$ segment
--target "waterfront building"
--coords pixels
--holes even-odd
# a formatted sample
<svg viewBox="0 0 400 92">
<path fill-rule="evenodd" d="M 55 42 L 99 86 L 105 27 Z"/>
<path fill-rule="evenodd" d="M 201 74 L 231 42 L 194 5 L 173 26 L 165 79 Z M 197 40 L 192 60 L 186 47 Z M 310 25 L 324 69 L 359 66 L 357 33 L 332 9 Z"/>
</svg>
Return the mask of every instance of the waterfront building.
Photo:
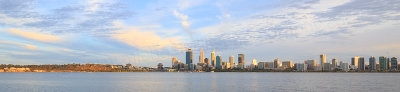
<svg viewBox="0 0 400 92">
<path fill-rule="evenodd" d="M 374 56 L 371 56 L 369 59 L 369 70 L 371 71 L 376 70 L 376 60 Z"/>
<path fill-rule="evenodd" d="M 387 70 L 390 70 L 391 68 L 391 64 L 390 57 L 388 57 L 386 58 L 387 62 L 386 60 L 387 66 Z"/>
<path fill-rule="evenodd" d="M 358 60 L 358 70 L 361 71 L 365 71 L 365 66 L 364 57 L 359 57 Z"/>
<path fill-rule="evenodd" d="M 292 68 L 293 68 L 294 65 L 293 65 L 292 61 L 283 61 L 282 64 L 283 69 Z"/>
<path fill-rule="evenodd" d="M 186 51 L 186 64 L 188 64 L 190 70 L 191 69 L 194 67 L 190 64 L 193 64 L 193 53 L 192 49 L 188 48 Z"/>
<path fill-rule="evenodd" d="M 398 59 L 396 57 L 392 57 L 391 60 L 391 70 L 397 70 L 398 66 Z"/>
<path fill-rule="evenodd" d="M 323 71 L 329 71 L 333 68 L 331 68 L 331 64 L 329 63 L 324 63 L 323 66 Z"/>
<path fill-rule="evenodd" d="M 264 69 L 264 67 L 266 63 L 267 62 L 260 62 L 257 64 L 257 66 L 258 64 L 257 69 L 262 70 L 260 69 Z"/>
<path fill-rule="evenodd" d="M 379 70 L 387 70 L 387 66 L 388 66 L 386 61 L 387 61 L 385 56 L 380 56 L 379 59 Z"/>
<path fill-rule="evenodd" d="M 349 66 L 348 63 L 344 63 L 342 60 L 340 63 L 340 69 L 343 71 L 348 71 L 349 70 Z"/>
<path fill-rule="evenodd" d="M 221 63 L 222 65 L 222 60 L 221 56 L 216 56 L 216 69 L 222 69 Z"/>
<path fill-rule="evenodd" d="M 264 69 L 274 69 L 274 62 L 266 62 L 264 66 Z"/>
<path fill-rule="evenodd" d="M 178 63 L 178 61 L 176 57 L 173 57 L 172 60 L 172 68 L 176 68 L 178 66 L 176 66 Z"/>
<path fill-rule="evenodd" d="M 257 60 L 255 59 L 253 59 L 251 65 L 250 64 L 250 69 L 256 69 L 257 67 Z"/>
<path fill-rule="evenodd" d="M 211 64 L 214 68 L 216 64 L 215 50 L 213 50 L 211 54 L 211 59 L 210 57 L 211 61 Z"/>
<path fill-rule="evenodd" d="M 238 54 L 238 67 L 242 69 L 246 68 L 245 67 L 245 55 L 243 54 Z"/>
<path fill-rule="evenodd" d="M 359 57 L 352 57 L 351 60 L 351 65 L 355 66 L 354 67 L 354 69 L 358 68 L 358 62 L 359 58 L 358 60 Z"/>
<path fill-rule="evenodd" d="M 279 68 L 279 64 L 280 64 L 279 62 L 279 58 L 278 58 L 274 60 L 274 68 Z"/>
<path fill-rule="evenodd" d="M 208 67 L 210 64 L 209 59 L 207 58 L 205 58 L 204 61 Z"/>
<path fill-rule="evenodd" d="M 229 56 L 229 63 L 232 65 L 229 67 L 234 68 L 235 67 L 234 64 L 235 64 L 234 60 L 234 56 L 232 55 L 233 56 Z"/>
<path fill-rule="evenodd" d="M 204 63 L 204 53 L 203 49 L 200 50 L 199 63 Z"/>
<path fill-rule="evenodd" d="M 226 65 L 226 69 L 231 69 L 232 65 L 231 67 L 231 63 L 227 62 Z"/>
<path fill-rule="evenodd" d="M 302 71 L 300 72 L 307 71 L 307 64 L 301 63 L 296 63 L 294 66 L 296 71 Z"/>
<path fill-rule="evenodd" d="M 331 62 L 332 66 L 332 70 L 335 70 L 338 66 L 338 59 L 334 58 L 332 60 L 332 64 Z"/>
<path fill-rule="evenodd" d="M 312 60 L 306 60 L 305 59 L 304 64 L 307 64 L 307 70 L 315 70 L 315 68 L 317 65 L 316 60 L 314 59 Z"/>
<path fill-rule="evenodd" d="M 324 70 L 325 69 L 324 65 L 326 62 L 326 54 L 321 54 L 320 57 L 320 70 Z"/>
</svg>

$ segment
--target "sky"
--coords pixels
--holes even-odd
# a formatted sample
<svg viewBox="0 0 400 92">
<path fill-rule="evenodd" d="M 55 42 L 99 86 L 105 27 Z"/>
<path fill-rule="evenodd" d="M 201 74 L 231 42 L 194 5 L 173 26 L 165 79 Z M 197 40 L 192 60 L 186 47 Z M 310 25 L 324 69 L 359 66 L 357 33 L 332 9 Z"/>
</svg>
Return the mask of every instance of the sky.
<svg viewBox="0 0 400 92">
<path fill-rule="evenodd" d="M 283 61 L 292 61 L 297 64 L 310 59 L 319 60 L 319 54 L 326 54 L 328 62 L 335 57 L 340 61 L 349 62 L 353 56 L 379 56 L 400 57 L 400 0 L 0 0 L 0 64 L 67 64 L 74 63 L 123 64 L 130 63 L 137 66 L 153 67 L 162 62 L 165 66 L 171 66 L 173 56 L 185 63 L 185 48 L 192 48 L 194 52 L 194 63 L 198 62 L 200 49 L 204 49 L 205 58 L 209 58 L 212 50 L 216 50 L 216 55 L 221 55 L 224 62 L 228 61 L 228 57 L 233 55 L 237 63 L 237 54 L 244 53 L 246 64 L 250 64 L 251 59 L 255 59 L 259 62 L 270 62 L 277 58 Z"/>
</svg>

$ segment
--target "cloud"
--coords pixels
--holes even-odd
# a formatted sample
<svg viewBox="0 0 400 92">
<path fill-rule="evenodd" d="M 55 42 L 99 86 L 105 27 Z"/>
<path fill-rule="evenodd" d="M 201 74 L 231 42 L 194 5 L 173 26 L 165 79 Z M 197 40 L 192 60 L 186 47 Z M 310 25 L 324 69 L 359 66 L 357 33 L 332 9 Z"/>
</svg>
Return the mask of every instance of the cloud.
<svg viewBox="0 0 400 92">
<path fill-rule="evenodd" d="M 181 20 L 181 25 L 185 28 L 189 28 L 190 27 L 190 23 L 188 21 L 188 16 L 178 12 L 175 10 L 174 12 L 173 10 L 173 15 L 174 13 L 175 17 L 181 19 L 182 21 Z"/>
<path fill-rule="evenodd" d="M 115 34 L 111 34 L 111 36 L 112 38 L 129 45 L 140 49 L 143 50 L 151 51 L 152 50 L 159 50 L 168 47 L 172 47 L 178 49 L 180 49 L 184 47 L 180 40 L 182 38 L 180 37 L 175 37 L 163 38 L 156 34 L 155 32 L 151 31 L 147 31 L 139 30 L 133 27 L 128 27 L 124 26 L 121 22 L 114 22 L 115 26 L 121 28 L 121 30 L 119 30 L 115 31 Z"/>
<path fill-rule="evenodd" d="M 28 49 L 31 50 L 36 50 L 37 48 L 37 46 L 25 43 L 18 42 L 12 41 L 10 41 L 0 40 L 0 43 L 5 44 L 13 44 L 13 46 L 10 47 L 14 47 L 14 45 L 17 45 L 22 48 Z"/>
<path fill-rule="evenodd" d="M 53 35 L 39 33 L 31 32 L 27 32 L 16 29 L 8 29 L 8 32 L 13 34 L 16 35 L 17 35 L 24 38 L 31 39 L 44 42 L 57 42 L 61 41 L 61 38 L 58 37 Z"/>
</svg>

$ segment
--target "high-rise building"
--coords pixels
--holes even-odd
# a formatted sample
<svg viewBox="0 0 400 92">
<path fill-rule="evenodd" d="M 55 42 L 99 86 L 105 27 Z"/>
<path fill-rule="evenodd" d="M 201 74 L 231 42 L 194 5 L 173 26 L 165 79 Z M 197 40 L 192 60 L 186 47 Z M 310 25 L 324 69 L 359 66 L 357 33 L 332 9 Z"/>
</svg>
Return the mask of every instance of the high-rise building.
<svg viewBox="0 0 400 92">
<path fill-rule="evenodd" d="M 189 70 L 192 70 L 193 66 L 192 68 L 191 65 L 193 62 L 193 53 L 192 49 L 188 48 L 186 51 L 186 64 L 188 64 L 189 68 L 188 66 Z"/>
<path fill-rule="evenodd" d="M 332 66 L 332 69 L 336 69 L 338 66 L 338 61 L 335 57 L 333 60 L 332 58 L 332 64 L 331 62 Z"/>
<path fill-rule="evenodd" d="M 238 62 L 239 66 L 238 64 L 239 68 L 243 69 L 245 66 L 245 55 L 243 54 L 238 54 Z"/>
<path fill-rule="evenodd" d="M 230 67 L 233 68 L 235 67 L 234 64 L 235 66 L 234 57 L 235 56 L 229 56 L 229 59 Z"/>
<path fill-rule="evenodd" d="M 317 65 L 316 60 L 314 59 L 312 60 L 306 60 L 305 59 L 304 64 L 307 64 L 307 68 L 309 68 L 306 70 L 318 70 L 316 69 L 315 69 Z"/>
<path fill-rule="evenodd" d="M 376 70 L 376 60 L 374 56 L 371 56 L 369 59 L 369 69 L 370 71 L 375 70 Z"/>
<path fill-rule="evenodd" d="M 293 68 L 294 65 L 293 65 L 292 61 L 283 61 L 282 63 L 282 67 L 285 69 L 289 68 Z"/>
<path fill-rule="evenodd" d="M 365 66 L 364 57 L 359 57 L 358 60 L 358 70 L 361 71 L 365 71 Z"/>
<path fill-rule="evenodd" d="M 178 61 L 176 57 L 173 57 L 172 60 L 172 68 L 176 68 L 176 66 L 178 63 Z"/>
<path fill-rule="evenodd" d="M 250 69 L 256 69 L 257 68 L 257 64 L 258 64 L 256 59 L 253 59 L 251 65 L 250 64 Z"/>
<path fill-rule="evenodd" d="M 358 68 L 358 63 L 359 57 L 352 57 L 351 61 L 351 65 L 355 67 L 356 68 Z"/>
<path fill-rule="evenodd" d="M 323 71 L 329 71 L 333 68 L 331 68 L 331 63 L 324 63 L 323 66 L 324 64 L 323 68 L 324 66 Z"/>
<path fill-rule="evenodd" d="M 391 70 L 397 70 L 398 66 L 398 59 L 396 57 L 392 57 L 391 60 Z"/>
<path fill-rule="evenodd" d="M 379 59 L 379 69 L 382 70 L 387 70 L 387 66 L 388 66 L 386 61 L 387 61 L 385 56 L 380 56 Z"/>
<path fill-rule="evenodd" d="M 386 58 L 387 62 L 386 60 L 387 64 L 387 69 L 390 70 L 391 68 L 391 64 L 390 57 L 388 57 Z"/>
<path fill-rule="evenodd" d="M 213 50 L 211 54 L 211 64 L 214 68 L 216 64 L 215 50 Z"/>
<path fill-rule="evenodd" d="M 204 53 L 203 49 L 200 50 L 199 63 L 204 63 Z"/>
<path fill-rule="evenodd" d="M 326 62 L 326 54 L 321 54 L 320 57 L 320 70 L 324 70 L 324 65 Z"/>
<path fill-rule="evenodd" d="M 208 67 L 210 63 L 209 64 L 209 59 L 207 58 L 205 58 L 204 61 L 205 62 Z"/>
<path fill-rule="evenodd" d="M 349 70 L 349 66 L 348 63 L 344 63 L 342 60 L 340 63 L 340 69 L 343 71 L 348 71 Z"/>
<path fill-rule="evenodd" d="M 279 58 L 278 58 L 274 60 L 274 68 L 279 68 L 279 63 L 280 65 Z"/>
<path fill-rule="evenodd" d="M 296 71 L 306 71 L 307 69 L 307 64 L 301 63 L 296 63 L 294 66 Z"/>
<path fill-rule="evenodd" d="M 221 64 L 222 66 L 222 60 L 221 56 L 216 56 L 216 69 L 222 69 L 222 68 Z"/>
</svg>

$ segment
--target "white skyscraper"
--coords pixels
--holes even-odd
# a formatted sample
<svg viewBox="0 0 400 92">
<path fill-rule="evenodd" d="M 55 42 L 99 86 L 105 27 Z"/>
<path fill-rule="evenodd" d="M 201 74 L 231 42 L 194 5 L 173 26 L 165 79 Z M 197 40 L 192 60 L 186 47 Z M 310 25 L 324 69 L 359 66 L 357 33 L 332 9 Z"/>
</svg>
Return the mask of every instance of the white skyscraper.
<svg viewBox="0 0 400 92">
<path fill-rule="evenodd" d="M 203 49 L 200 50 L 199 63 L 204 63 L 204 53 Z"/>
</svg>

